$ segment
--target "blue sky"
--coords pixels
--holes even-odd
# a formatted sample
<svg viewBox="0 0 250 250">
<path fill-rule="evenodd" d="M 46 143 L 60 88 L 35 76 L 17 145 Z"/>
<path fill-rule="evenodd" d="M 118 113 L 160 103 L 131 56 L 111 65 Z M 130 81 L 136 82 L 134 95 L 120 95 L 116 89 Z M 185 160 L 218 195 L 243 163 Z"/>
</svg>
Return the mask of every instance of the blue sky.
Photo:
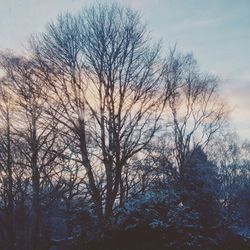
<svg viewBox="0 0 250 250">
<path fill-rule="evenodd" d="M 164 47 L 166 48 L 177 43 L 177 47 L 184 52 L 192 52 L 200 64 L 201 68 L 205 70 L 216 74 L 221 78 L 224 97 L 233 108 L 231 116 L 232 123 L 237 129 L 242 137 L 246 137 L 250 139 L 250 27 L 250 0 L 140 0 L 115 0 L 106 2 L 117 2 L 140 11 L 143 17 L 147 22 L 155 38 L 162 38 Z M 94 2 L 89 0 L 0 0 L 0 50 L 7 48 L 18 50 L 22 49 L 30 35 L 44 30 L 46 23 L 55 19 L 57 15 L 66 11 L 76 12 L 85 6 Z"/>
</svg>

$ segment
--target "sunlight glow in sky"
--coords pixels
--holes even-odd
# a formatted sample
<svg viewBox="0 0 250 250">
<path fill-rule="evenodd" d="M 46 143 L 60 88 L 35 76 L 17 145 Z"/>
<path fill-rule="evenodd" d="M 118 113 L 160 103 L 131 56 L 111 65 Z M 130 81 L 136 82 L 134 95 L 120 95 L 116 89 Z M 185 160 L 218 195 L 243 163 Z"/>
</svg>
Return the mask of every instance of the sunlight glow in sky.
<svg viewBox="0 0 250 250">
<path fill-rule="evenodd" d="M 125 6 L 129 6 L 140 11 L 152 32 L 153 37 L 163 40 L 163 47 L 167 48 L 177 43 L 177 48 L 184 52 L 192 52 L 203 70 L 214 73 L 219 76 L 222 82 L 223 95 L 233 109 L 231 116 L 232 121 L 241 136 L 250 139 L 250 29 L 250 0 L 244 0 L 171 0 L 116 0 L 104 2 L 118 2 Z M 56 16 L 66 11 L 75 12 L 94 2 L 89 0 L 0 0 L 0 29 L 1 33 L 0 42 L 0 51 L 7 48 L 20 51 L 24 47 L 26 42 L 30 35 L 43 31 L 47 23 L 56 19 Z"/>
</svg>

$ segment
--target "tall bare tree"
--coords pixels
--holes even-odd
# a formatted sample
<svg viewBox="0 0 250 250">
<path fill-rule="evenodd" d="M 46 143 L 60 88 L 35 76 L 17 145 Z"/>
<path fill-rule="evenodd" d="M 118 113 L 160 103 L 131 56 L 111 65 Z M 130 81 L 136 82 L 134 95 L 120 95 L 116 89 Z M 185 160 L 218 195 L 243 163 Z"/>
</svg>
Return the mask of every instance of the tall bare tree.
<svg viewBox="0 0 250 250">
<path fill-rule="evenodd" d="M 181 176 L 183 175 L 183 171 L 185 166 L 192 156 L 192 152 L 197 147 L 204 149 L 225 121 L 226 115 L 228 111 L 225 105 L 221 100 L 218 94 L 218 81 L 214 76 L 202 73 L 199 69 L 192 55 L 183 55 L 176 53 L 175 49 L 170 51 L 170 53 L 165 76 L 166 76 L 165 80 L 171 87 L 172 92 L 168 99 L 167 112 L 171 114 L 169 127 L 172 131 L 174 144 L 173 145 L 175 159 Z"/>
<path fill-rule="evenodd" d="M 58 134 L 55 123 L 51 116 L 46 116 L 46 105 L 47 101 L 46 96 L 45 86 L 41 81 L 36 67 L 34 61 L 31 60 L 24 57 L 18 57 L 7 53 L 2 56 L 1 65 L 6 74 L 4 79 L 12 98 L 13 105 L 15 106 L 15 124 L 13 127 L 13 132 L 18 138 L 19 143 L 15 144 L 25 160 L 21 163 L 30 170 L 32 195 L 31 216 L 31 233 L 30 237 L 31 241 L 30 246 L 32 250 L 39 249 L 41 214 L 41 207 L 42 187 L 43 179 L 47 179 L 52 173 L 57 163 L 57 159 L 60 154 L 61 147 L 57 143 Z"/>
<path fill-rule="evenodd" d="M 0 88 L 0 95 L 1 99 L 0 106 L 1 121 L 2 125 L 1 132 L 1 145 L 0 162 L 1 168 L 0 166 L 1 175 L 4 174 L 2 181 L 3 181 L 2 185 L 6 193 L 7 199 L 6 209 L 7 215 L 6 228 L 7 226 L 7 234 L 8 236 L 6 240 L 8 249 L 13 250 L 16 248 L 16 237 L 14 223 L 14 176 L 13 169 L 14 171 L 13 152 L 13 137 L 11 129 L 13 120 L 13 101 L 9 92 L 5 87 L 3 82 Z"/>
<path fill-rule="evenodd" d="M 139 14 L 131 10 L 114 5 L 101 5 L 87 9 L 78 16 L 66 15 L 59 17 L 56 23 L 51 24 L 38 42 L 33 42 L 33 47 L 40 65 L 44 72 L 43 78 L 48 87 L 53 104 L 51 108 L 53 115 L 62 126 L 68 130 L 68 136 L 74 135 L 75 143 L 76 158 L 85 168 L 88 180 L 88 185 L 100 222 L 110 217 L 118 193 L 121 176 L 127 161 L 134 155 L 139 152 L 148 144 L 158 128 L 158 121 L 165 103 L 159 94 L 165 90 L 161 84 L 164 65 L 159 53 L 160 49 L 159 45 L 153 45 L 151 41 L 145 25 L 141 23 Z"/>
</svg>

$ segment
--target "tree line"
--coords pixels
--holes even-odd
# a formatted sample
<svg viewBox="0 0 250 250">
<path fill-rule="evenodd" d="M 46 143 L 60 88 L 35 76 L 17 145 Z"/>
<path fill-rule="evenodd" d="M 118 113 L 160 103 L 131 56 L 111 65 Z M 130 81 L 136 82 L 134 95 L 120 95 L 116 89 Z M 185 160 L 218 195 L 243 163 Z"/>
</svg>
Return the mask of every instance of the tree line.
<svg viewBox="0 0 250 250">
<path fill-rule="evenodd" d="M 118 243 L 118 238 L 145 235 L 161 237 L 159 249 L 193 249 L 204 244 L 211 244 L 223 226 L 224 231 L 232 226 L 249 225 L 249 143 L 241 144 L 225 132 L 228 109 L 220 97 L 218 89 L 219 79 L 208 73 L 203 73 L 192 55 L 179 53 L 175 47 L 164 55 L 161 43 L 155 42 L 140 16 L 136 11 L 113 4 L 92 6 L 75 15 L 69 13 L 59 16 L 56 21 L 49 24 L 45 32 L 31 38 L 26 52 L 21 55 L 7 51 L 1 53 L 0 64 L 2 71 L 0 90 L 0 116 L 1 122 L 0 139 L 0 241 L 1 249 L 42 249 L 111 249 L 111 245 L 101 248 L 112 241 Z M 113 249 L 134 249 L 125 245 Z M 168 241 L 164 240 L 165 235 L 170 235 Z"/>
</svg>

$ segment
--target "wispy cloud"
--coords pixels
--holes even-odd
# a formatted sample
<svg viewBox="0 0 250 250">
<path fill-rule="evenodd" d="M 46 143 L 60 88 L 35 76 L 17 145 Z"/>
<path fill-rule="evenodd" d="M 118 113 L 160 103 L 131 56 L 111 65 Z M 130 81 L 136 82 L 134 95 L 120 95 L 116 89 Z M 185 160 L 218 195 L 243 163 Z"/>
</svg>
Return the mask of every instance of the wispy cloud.
<svg viewBox="0 0 250 250">
<path fill-rule="evenodd" d="M 173 31 L 178 31 L 189 30 L 193 29 L 202 28 L 218 24 L 222 19 L 223 18 L 217 17 L 216 18 L 200 19 L 188 19 L 184 20 L 181 22 L 176 24 L 169 28 Z"/>
</svg>

